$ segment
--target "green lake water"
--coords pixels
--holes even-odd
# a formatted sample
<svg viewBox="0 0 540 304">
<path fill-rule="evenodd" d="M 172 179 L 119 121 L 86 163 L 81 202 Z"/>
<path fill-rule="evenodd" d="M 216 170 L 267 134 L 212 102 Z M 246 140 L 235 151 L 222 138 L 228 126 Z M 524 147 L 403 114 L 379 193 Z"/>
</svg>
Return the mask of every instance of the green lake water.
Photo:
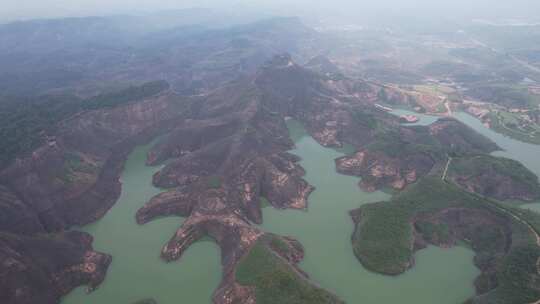
<svg viewBox="0 0 540 304">
<path fill-rule="evenodd" d="M 394 109 L 391 113 L 397 116 L 408 115 L 413 115 L 419 118 L 419 121 L 415 123 L 408 123 L 404 125 L 429 125 L 437 121 L 440 117 L 431 115 L 424 114 L 413 112 L 403 109 Z"/>
<path fill-rule="evenodd" d="M 292 236 L 299 240 L 305 247 L 305 258 L 301 266 L 315 282 L 332 291 L 349 303 L 377 304 L 384 303 L 425 304 L 458 304 L 474 294 L 473 281 L 480 271 L 473 265 L 473 251 L 463 247 L 444 249 L 431 246 L 416 253 L 416 265 L 404 274 L 396 277 L 385 276 L 366 271 L 354 256 L 350 239 L 354 224 L 347 212 L 366 203 L 390 199 L 390 195 L 382 192 L 368 193 L 361 191 L 357 184 L 360 179 L 336 173 L 334 160 L 350 151 L 329 149 L 323 147 L 307 134 L 300 124 L 290 121 L 289 127 L 297 148 L 290 152 L 302 157 L 301 165 L 307 170 L 306 180 L 317 188 L 309 198 L 309 211 L 279 210 L 268 207 L 264 209 L 264 224 L 260 227 L 269 232 Z M 121 197 L 114 207 L 99 222 L 86 226 L 83 230 L 94 235 L 94 249 L 112 254 L 113 260 L 105 280 L 95 292 L 86 295 L 83 288 L 78 288 L 63 299 L 62 304 L 110 303 L 115 304 L 128 304 L 144 298 L 154 298 L 161 304 L 185 303 L 194 304 L 207 304 L 221 277 L 219 249 L 213 242 L 200 242 L 193 245 L 178 262 L 166 264 L 159 257 L 160 249 L 181 224 L 183 219 L 175 217 L 160 219 L 142 226 L 136 224 L 134 214 L 148 199 L 161 191 L 151 185 L 152 175 L 159 168 L 145 167 L 145 156 L 150 146 L 138 147 L 130 156 L 122 176 L 123 189 Z"/>
<path fill-rule="evenodd" d="M 214 242 L 207 241 L 194 244 L 182 257 L 179 261 L 167 264 L 159 257 L 162 246 L 170 239 L 182 223 L 183 218 L 173 217 L 160 219 L 141 226 L 135 222 L 135 212 L 153 196 L 161 191 L 151 185 L 152 176 L 159 168 L 145 166 L 146 154 L 150 146 L 137 147 L 130 155 L 121 178 L 123 184 L 121 197 L 111 210 L 100 220 L 81 229 L 94 236 L 94 249 L 111 254 L 113 259 L 104 282 L 93 292 L 87 295 L 83 288 L 78 288 L 63 298 L 62 304 L 129 304 L 145 298 L 153 298 L 160 304 L 197 303 L 210 303 L 212 293 L 219 283 L 221 276 L 221 269 L 219 249 Z"/>
<path fill-rule="evenodd" d="M 474 294 L 473 281 L 480 271 L 473 265 L 473 252 L 463 247 L 443 249 L 432 246 L 417 253 L 415 266 L 404 274 L 396 277 L 385 276 L 366 271 L 353 254 L 351 236 L 354 226 L 348 212 L 366 203 L 390 199 L 390 195 L 382 192 L 365 193 L 358 186 L 358 178 L 338 174 L 335 170 L 334 159 L 342 156 L 344 151 L 338 151 L 320 146 L 312 137 L 308 136 L 300 125 L 294 122 L 288 122 L 291 134 L 296 143 L 296 149 L 290 152 L 303 158 L 300 163 L 307 171 L 305 179 L 317 188 L 309 198 L 308 211 L 278 210 L 268 207 L 264 209 L 264 222 L 261 226 L 264 230 L 282 235 L 289 235 L 299 240 L 305 248 L 305 258 L 300 267 L 309 274 L 312 279 L 323 287 L 334 292 L 348 303 L 378 304 L 383 303 L 426 304 L 453 304 L 460 303 Z"/>
</svg>

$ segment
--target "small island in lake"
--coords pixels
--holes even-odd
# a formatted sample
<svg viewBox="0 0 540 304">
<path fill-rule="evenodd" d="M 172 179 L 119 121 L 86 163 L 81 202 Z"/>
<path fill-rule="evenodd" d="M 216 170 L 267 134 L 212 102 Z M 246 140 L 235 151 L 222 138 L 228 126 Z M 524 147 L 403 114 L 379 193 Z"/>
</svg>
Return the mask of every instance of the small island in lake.
<svg viewBox="0 0 540 304">
<path fill-rule="evenodd" d="M 403 123 L 410 123 L 408 124 L 416 123 L 420 120 L 419 119 L 417 116 L 413 115 L 401 115 L 400 118 L 400 122 Z"/>
</svg>

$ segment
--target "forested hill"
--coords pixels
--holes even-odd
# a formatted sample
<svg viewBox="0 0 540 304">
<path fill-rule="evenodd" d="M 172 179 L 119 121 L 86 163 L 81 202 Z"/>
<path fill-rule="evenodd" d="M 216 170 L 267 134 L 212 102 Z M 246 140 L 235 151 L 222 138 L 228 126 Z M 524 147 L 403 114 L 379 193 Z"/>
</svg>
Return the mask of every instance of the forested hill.
<svg viewBox="0 0 540 304">
<path fill-rule="evenodd" d="M 79 112 L 87 110 L 95 110 L 103 108 L 112 107 L 139 101 L 158 94 L 168 89 L 170 85 L 164 81 L 154 81 L 137 86 L 133 86 L 120 90 L 83 99 L 73 95 L 49 95 L 28 97 L 14 96 L 8 96 L 0 97 L 0 167 L 5 166 L 17 156 L 21 156 L 35 149 L 45 142 L 46 136 L 54 134 L 57 123 Z"/>
</svg>

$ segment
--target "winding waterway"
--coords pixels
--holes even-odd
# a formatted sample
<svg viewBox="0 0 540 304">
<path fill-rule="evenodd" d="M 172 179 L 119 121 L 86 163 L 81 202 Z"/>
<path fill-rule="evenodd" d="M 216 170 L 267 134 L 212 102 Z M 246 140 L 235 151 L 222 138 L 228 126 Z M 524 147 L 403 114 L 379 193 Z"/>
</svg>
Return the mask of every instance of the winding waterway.
<svg viewBox="0 0 540 304">
<path fill-rule="evenodd" d="M 159 257 L 161 249 L 182 223 L 182 219 L 177 217 L 163 218 L 141 226 L 135 222 L 135 212 L 153 196 L 161 191 L 151 185 L 152 176 L 159 168 L 146 166 L 145 161 L 150 145 L 137 148 L 130 154 L 121 177 L 122 183 L 122 195 L 112 209 L 100 220 L 81 229 L 94 236 L 94 249 L 113 255 L 113 259 L 104 282 L 93 292 L 87 295 L 83 288 L 79 288 L 69 294 L 63 299 L 62 304 L 84 304 L 88 303 L 117 304 L 129 304 L 147 298 L 155 299 L 159 304 L 198 303 L 209 303 L 214 289 L 218 286 L 221 275 L 221 267 L 219 257 L 219 249 L 214 242 L 197 242 L 184 254 L 179 262 L 167 264 Z"/>
<path fill-rule="evenodd" d="M 332 291 L 349 303 L 457 304 L 474 295 L 473 280 L 480 272 L 473 264 L 473 251 L 463 247 L 448 249 L 430 247 L 417 253 L 415 266 L 404 274 L 396 277 L 385 276 L 366 271 L 354 256 L 350 239 L 354 224 L 347 212 L 366 203 L 390 199 L 390 195 L 382 192 L 365 193 L 357 186 L 358 178 L 337 174 L 333 160 L 351 151 L 329 149 L 321 146 L 297 123 L 288 121 L 289 129 L 297 147 L 291 152 L 303 158 L 300 163 L 307 171 L 306 180 L 317 188 L 309 197 L 309 211 L 279 210 L 265 207 L 263 229 L 277 234 L 293 236 L 305 246 L 305 258 L 301 266 L 315 282 Z M 157 169 L 145 166 L 145 158 L 149 145 L 136 149 L 129 157 L 122 175 L 123 189 L 119 200 L 103 219 L 82 229 L 94 235 L 94 249 L 112 254 L 113 260 L 105 280 L 96 291 L 87 296 L 81 287 L 63 298 L 62 304 L 103 303 L 129 304 L 141 299 L 153 298 L 160 304 L 184 303 L 205 304 L 210 302 L 212 293 L 219 283 L 221 275 L 218 248 L 213 242 L 198 242 L 187 251 L 179 262 L 166 264 L 159 257 L 160 248 L 172 235 L 183 220 L 175 217 L 160 219 L 143 226 L 136 225 L 134 214 L 148 199 L 161 191 L 151 185 L 152 175 Z"/>
<path fill-rule="evenodd" d="M 457 119 L 493 141 L 503 150 L 491 153 L 496 156 L 504 157 L 516 160 L 520 162 L 539 177 L 540 175 L 540 145 L 525 143 L 496 132 L 489 128 L 483 125 L 481 121 L 474 117 L 464 112 L 458 112 L 453 114 L 453 117 Z M 416 124 L 424 125 L 428 125 L 437 120 L 440 117 L 423 114 L 419 114 L 409 111 L 400 109 L 392 111 L 393 114 L 398 115 L 416 115 L 421 120 Z M 535 211 L 540 213 L 540 203 L 523 204 L 521 207 Z"/>
<path fill-rule="evenodd" d="M 363 303 L 367 304 L 390 303 L 419 304 L 452 304 L 461 303 L 474 294 L 473 281 L 480 271 L 473 265 L 473 252 L 463 247 L 455 247 L 451 249 L 442 249 L 433 246 L 416 253 L 416 265 L 404 274 L 396 277 L 385 276 L 366 271 L 354 256 L 350 239 L 353 229 L 353 223 L 347 212 L 366 203 L 390 199 L 390 195 L 380 192 L 368 193 L 362 192 L 358 185 L 358 178 L 338 174 L 335 169 L 334 160 L 346 152 L 322 147 L 297 123 L 291 121 L 287 124 L 297 147 L 291 152 L 303 158 L 300 163 L 307 171 L 305 179 L 317 188 L 309 197 L 309 211 L 279 210 L 267 207 L 264 211 L 264 223 L 261 227 L 267 231 L 279 234 L 292 236 L 300 241 L 305 248 L 305 258 L 301 266 L 315 282 L 334 292 L 348 303 Z"/>
</svg>

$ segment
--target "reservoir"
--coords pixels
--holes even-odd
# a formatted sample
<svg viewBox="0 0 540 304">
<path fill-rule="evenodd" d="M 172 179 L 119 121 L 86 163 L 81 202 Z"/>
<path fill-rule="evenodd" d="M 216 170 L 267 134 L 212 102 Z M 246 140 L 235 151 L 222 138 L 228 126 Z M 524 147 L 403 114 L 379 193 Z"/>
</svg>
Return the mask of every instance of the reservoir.
<svg viewBox="0 0 540 304">
<path fill-rule="evenodd" d="M 334 160 L 347 152 L 322 147 L 312 137 L 307 134 L 301 125 L 293 121 L 288 121 L 288 127 L 297 147 L 290 152 L 302 158 L 300 164 L 306 171 L 305 179 L 317 189 L 309 197 L 308 211 L 278 210 L 268 207 L 263 212 L 264 222 L 261 226 L 264 230 L 278 234 L 291 236 L 299 240 L 305 248 L 305 258 L 300 266 L 317 283 L 335 293 L 348 303 L 378 304 L 383 303 L 426 304 L 454 304 L 461 303 L 474 294 L 473 281 L 480 272 L 473 264 L 474 252 L 463 247 L 444 249 L 432 246 L 420 251 L 416 255 L 416 265 L 404 274 L 394 277 L 381 275 L 367 271 L 354 256 L 351 241 L 354 224 L 347 212 L 366 203 L 390 199 L 390 195 L 382 192 L 365 193 L 358 186 L 359 178 L 338 174 L 335 169 Z"/>
<path fill-rule="evenodd" d="M 474 252 L 464 247 L 445 249 L 432 246 L 416 253 L 416 266 L 402 275 L 394 277 L 381 275 L 365 270 L 354 256 L 350 239 L 354 226 L 348 212 L 366 203 L 390 199 L 390 195 L 382 192 L 365 193 L 358 186 L 358 178 L 337 174 L 333 160 L 351 151 L 324 148 L 308 135 L 300 124 L 289 120 L 288 127 L 297 147 L 290 152 L 303 158 L 300 163 L 307 172 L 305 179 L 317 188 L 309 198 L 309 211 L 279 210 L 268 207 L 263 210 L 264 222 L 260 229 L 277 234 L 291 236 L 299 240 L 305 248 L 305 258 L 300 266 L 317 283 L 335 293 L 348 303 L 378 304 L 383 303 L 426 304 L 452 304 L 461 303 L 474 294 L 473 280 L 481 273 L 473 264 Z M 78 288 L 63 299 L 62 304 L 105 303 L 130 304 L 142 299 L 153 298 L 160 304 L 186 303 L 207 304 L 211 302 L 211 295 L 218 285 L 221 277 L 221 270 L 218 247 L 211 241 L 199 242 L 190 247 L 179 261 L 167 264 L 159 258 L 161 248 L 183 222 L 181 218 L 173 217 L 160 219 L 141 226 L 136 224 L 134 214 L 147 200 L 161 191 L 151 185 L 152 175 L 159 169 L 145 166 L 146 153 L 150 146 L 136 148 L 129 156 L 122 177 L 123 188 L 120 199 L 110 211 L 98 222 L 85 226 L 83 230 L 93 235 L 95 249 L 113 255 L 113 260 L 105 280 L 97 290 L 87 296 L 82 288 Z"/>
<path fill-rule="evenodd" d="M 210 303 L 212 293 L 220 282 L 221 270 L 219 247 L 210 241 L 194 243 L 178 262 L 166 263 L 160 258 L 161 248 L 173 235 L 182 223 L 182 218 L 172 217 L 155 220 L 145 225 L 138 225 L 135 220 L 135 212 L 161 190 L 151 186 L 152 176 L 159 168 L 145 166 L 146 155 L 151 145 L 136 148 L 130 155 L 121 176 L 122 186 L 122 193 L 118 201 L 101 220 L 86 226 L 82 230 L 91 234 L 94 238 L 94 249 L 112 255 L 113 259 L 103 283 L 93 292 L 87 295 L 82 286 L 63 298 L 62 304 L 83 304 L 100 303 L 129 304 L 144 299 L 152 298 L 160 304 L 199 303 Z"/>
</svg>

